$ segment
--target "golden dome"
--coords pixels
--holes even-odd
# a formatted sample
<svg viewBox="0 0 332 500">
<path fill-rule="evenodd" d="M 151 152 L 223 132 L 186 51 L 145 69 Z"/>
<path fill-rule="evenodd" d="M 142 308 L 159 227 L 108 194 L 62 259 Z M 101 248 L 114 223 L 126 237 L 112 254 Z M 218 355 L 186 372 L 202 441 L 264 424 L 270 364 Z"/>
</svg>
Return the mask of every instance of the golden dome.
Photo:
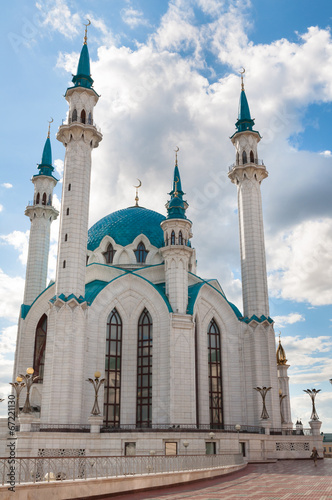
<svg viewBox="0 0 332 500">
<path fill-rule="evenodd" d="M 277 365 L 285 365 L 287 362 L 286 355 L 284 350 L 281 344 L 280 335 L 279 337 L 279 344 L 277 350 L 276 356 L 277 360 Z"/>
</svg>

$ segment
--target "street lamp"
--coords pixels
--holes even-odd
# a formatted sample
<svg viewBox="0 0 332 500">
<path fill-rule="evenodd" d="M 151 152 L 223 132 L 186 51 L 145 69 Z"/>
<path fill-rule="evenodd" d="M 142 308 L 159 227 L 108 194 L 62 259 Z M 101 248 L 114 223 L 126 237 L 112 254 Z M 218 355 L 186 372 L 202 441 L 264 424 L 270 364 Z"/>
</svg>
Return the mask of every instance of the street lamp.
<svg viewBox="0 0 332 500">
<path fill-rule="evenodd" d="M 22 410 L 22 413 L 32 413 L 32 409 L 30 403 L 29 396 L 30 398 L 30 391 L 32 384 L 40 377 L 38 376 L 33 377 L 34 369 L 30 367 L 31 368 L 27 368 L 26 373 L 26 375 L 24 375 L 20 374 L 19 377 L 24 383 L 26 385 L 27 391 L 25 403 Z"/>
<path fill-rule="evenodd" d="M 315 399 L 316 395 L 322 390 L 318 389 L 319 390 L 313 389 L 311 390 L 309 389 L 305 390 L 304 391 L 311 397 L 312 403 L 312 409 L 311 420 L 319 420 L 318 414 L 317 414 L 315 406 Z"/>
<path fill-rule="evenodd" d="M 209 435 L 209 436 L 212 440 L 213 438 L 214 440 L 215 434 L 214 432 L 210 432 Z"/>
<path fill-rule="evenodd" d="M 183 443 L 182 443 L 185 449 L 185 454 L 187 454 L 187 449 L 189 445 L 189 442 L 187 441 L 183 441 Z"/>
<path fill-rule="evenodd" d="M 10 384 L 14 389 L 16 393 L 15 404 L 15 417 L 18 417 L 19 411 L 19 397 L 22 390 L 25 385 L 25 383 L 21 380 L 23 380 L 21 376 L 17 376 L 16 381 L 17 382 L 12 383 L 11 381 Z"/>
<path fill-rule="evenodd" d="M 237 431 L 238 440 L 238 444 L 239 454 L 241 451 L 240 447 L 239 434 L 240 429 L 241 431 L 241 426 L 240 424 L 236 424 L 235 427 L 236 432 Z"/>
<path fill-rule="evenodd" d="M 100 415 L 100 411 L 98 403 L 98 392 L 101 386 L 104 382 L 106 378 L 100 379 L 101 375 L 102 374 L 98 371 L 97 370 L 94 374 L 95 379 L 90 378 L 86 379 L 93 385 L 95 392 L 95 398 L 93 407 L 91 413 L 91 415 L 97 416 Z"/>
<path fill-rule="evenodd" d="M 265 387 L 256 387 L 253 389 L 260 393 L 261 394 L 263 405 L 261 416 L 260 418 L 263 420 L 265 420 L 269 419 L 269 415 L 267 411 L 265 401 L 267 392 L 273 388 L 271 387 L 267 387 L 263 386 Z"/>
</svg>

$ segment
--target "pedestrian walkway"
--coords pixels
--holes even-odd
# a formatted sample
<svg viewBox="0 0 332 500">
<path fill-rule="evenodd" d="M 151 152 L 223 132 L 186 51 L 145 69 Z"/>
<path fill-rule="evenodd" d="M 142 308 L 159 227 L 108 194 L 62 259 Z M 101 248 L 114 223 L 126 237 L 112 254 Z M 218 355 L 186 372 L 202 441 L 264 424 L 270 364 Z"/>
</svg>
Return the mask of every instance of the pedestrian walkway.
<svg viewBox="0 0 332 500">
<path fill-rule="evenodd" d="M 113 500 L 191 500 L 241 500 L 246 498 L 257 500 L 270 500 L 275 499 L 284 500 L 332 500 L 332 459 L 318 460 L 316 468 L 311 460 L 285 460 L 267 464 L 251 464 L 244 470 L 223 477 L 186 484 L 164 489 L 139 492 L 108 497 Z"/>
</svg>

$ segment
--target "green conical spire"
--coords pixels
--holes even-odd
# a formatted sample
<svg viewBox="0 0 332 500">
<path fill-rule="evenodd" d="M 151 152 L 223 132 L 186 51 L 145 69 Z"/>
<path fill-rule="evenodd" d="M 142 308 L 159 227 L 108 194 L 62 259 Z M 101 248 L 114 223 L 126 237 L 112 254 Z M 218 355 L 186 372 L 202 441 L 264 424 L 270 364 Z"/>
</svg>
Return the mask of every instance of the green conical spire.
<svg viewBox="0 0 332 500">
<path fill-rule="evenodd" d="M 171 197 L 170 201 L 166 205 L 167 210 L 168 214 L 167 217 L 168 219 L 175 218 L 179 218 L 186 219 L 185 211 L 188 207 L 187 202 L 183 200 L 184 191 L 182 191 L 181 180 L 178 166 L 177 161 L 177 156 L 178 148 L 176 154 L 176 159 L 174 171 L 173 182 L 173 190 L 169 193 Z"/>
<path fill-rule="evenodd" d="M 236 123 L 236 127 L 238 132 L 248 131 L 253 131 L 254 121 L 251 117 L 250 112 L 249 106 L 244 88 L 243 78 L 244 70 L 241 74 L 241 91 L 239 104 L 238 115 L 238 119 Z M 259 133 L 256 130 L 255 132 Z"/>
<path fill-rule="evenodd" d="M 52 176 L 52 171 L 53 173 L 54 169 L 52 165 L 52 155 L 50 137 L 50 123 L 52 123 L 53 122 L 49 122 L 49 126 L 48 133 L 43 150 L 41 164 L 38 165 L 39 172 L 40 173 L 36 175 L 45 175 Z"/>
<path fill-rule="evenodd" d="M 87 88 L 91 88 L 93 81 L 90 74 L 90 61 L 88 49 L 87 44 L 87 26 L 92 23 L 89 22 L 86 26 L 85 32 L 84 43 L 81 52 L 77 70 L 77 74 L 73 77 L 72 82 L 74 83 L 75 87 L 79 86 Z"/>
</svg>

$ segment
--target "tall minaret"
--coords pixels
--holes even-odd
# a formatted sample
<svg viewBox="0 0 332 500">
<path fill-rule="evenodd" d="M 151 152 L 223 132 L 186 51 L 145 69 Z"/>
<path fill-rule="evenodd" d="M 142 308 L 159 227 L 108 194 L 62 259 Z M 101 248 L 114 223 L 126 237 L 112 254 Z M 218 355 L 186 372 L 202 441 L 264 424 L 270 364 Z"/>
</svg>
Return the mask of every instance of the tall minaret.
<svg viewBox="0 0 332 500">
<path fill-rule="evenodd" d="M 34 198 L 32 204 L 26 207 L 25 213 L 30 219 L 31 223 L 25 286 L 24 299 L 23 303 L 26 305 L 31 305 L 38 295 L 45 289 L 46 285 L 50 238 L 50 228 L 52 221 L 56 219 L 58 215 L 58 211 L 52 206 L 53 190 L 58 181 L 53 175 L 52 156 L 50 138 L 50 125 L 42 156 L 41 164 L 38 165 L 39 173 L 32 177 L 32 182 L 34 185 Z"/>
<path fill-rule="evenodd" d="M 287 372 L 290 365 L 288 366 L 285 352 L 280 339 L 280 334 L 279 337 L 279 343 L 276 354 L 277 368 L 278 372 L 279 390 L 279 399 L 280 405 L 281 421 L 282 427 L 288 428 L 292 428 L 293 426 L 291 418 L 290 395 L 289 386 L 289 378 Z"/>
<path fill-rule="evenodd" d="M 168 214 L 166 219 L 160 224 L 164 232 L 164 239 L 165 245 L 161 250 L 165 263 L 166 285 L 166 292 L 173 310 L 175 312 L 185 315 L 188 303 L 188 274 L 190 262 L 193 252 L 189 241 L 192 236 L 191 230 L 192 224 L 186 217 L 185 212 L 188 206 L 187 202 L 183 200 L 184 191 L 182 191 L 180 175 L 177 163 L 177 154 L 176 159 L 174 173 L 173 188 L 170 193 L 171 199 L 166 205 Z"/>
<path fill-rule="evenodd" d="M 67 89 L 65 96 L 69 104 L 69 112 L 68 123 L 60 126 L 57 138 L 66 146 L 58 251 L 56 286 L 56 297 L 51 300 L 49 312 L 41 413 L 41 422 L 71 424 L 86 422 L 87 414 L 83 412 L 86 374 L 85 350 L 88 303 L 84 300 L 85 292 L 85 278 L 88 226 L 91 161 L 91 153 L 93 148 L 97 147 L 102 138 L 93 121 L 93 109 L 99 97 L 92 87 L 93 80 L 90 75 L 90 64 L 87 43 L 87 30 L 80 56 L 77 73 L 72 80 L 74 85 Z"/>
<path fill-rule="evenodd" d="M 93 120 L 93 109 L 100 98 L 92 87 L 93 81 L 90 75 L 90 63 L 87 42 L 87 30 L 86 28 L 83 46 L 81 52 L 76 75 L 72 79 L 74 86 L 67 89 L 65 97 L 69 104 L 69 114 L 68 123 L 60 126 L 57 136 L 58 140 L 62 142 L 66 148 L 62 196 L 61 215 L 59 235 L 56 286 L 56 295 L 64 294 L 66 296 L 73 294 L 78 298 L 84 297 L 85 289 L 85 276 L 88 224 L 91 163 L 91 152 L 93 148 L 98 147 L 103 135 L 97 130 Z"/>
<path fill-rule="evenodd" d="M 236 150 L 236 162 L 231 169 L 228 175 L 232 182 L 238 186 L 238 204 L 240 241 L 243 300 L 244 316 L 250 318 L 255 315 L 259 318 L 263 315 L 269 317 L 268 295 L 264 238 L 262 207 L 260 184 L 268 175 L 266 168 L 262 161 L 258 160 L 257 145 L 261 138 L 258 131 L 253 130 L 254 121 L 251 117 L 244 87 L 242 74 L 242 86 L 240 98 L 238 118 L 236 125 L 237 130 L 231 138 Z"/>
</svg>

